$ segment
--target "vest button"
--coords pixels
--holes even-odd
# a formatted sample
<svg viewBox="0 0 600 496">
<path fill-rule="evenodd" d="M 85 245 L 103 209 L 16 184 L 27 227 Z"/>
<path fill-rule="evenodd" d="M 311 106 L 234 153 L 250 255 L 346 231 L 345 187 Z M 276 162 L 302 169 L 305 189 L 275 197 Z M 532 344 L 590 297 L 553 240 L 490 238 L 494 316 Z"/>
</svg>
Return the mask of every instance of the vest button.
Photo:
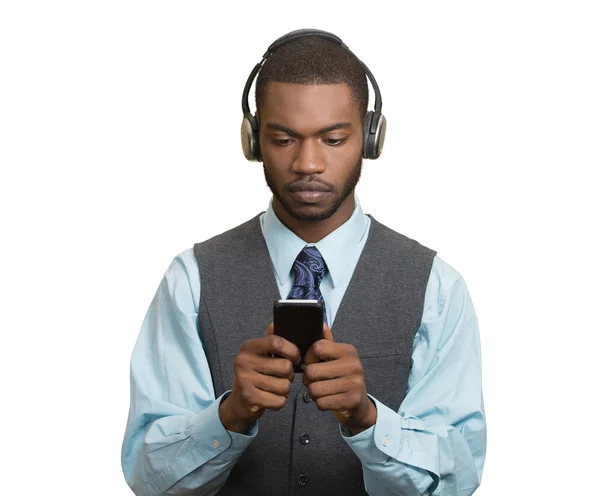
<svg viewBox="0 0 600 496">
<path fill-rule="evenodd" d="M 308 434 L 304 433 L 299 438 L 299 440 L 302 445 L 306 445 L 309 444 L 310 440 L 310 436 Z"/>
<path fill-rule="evenodd" d="M 303 401 L 306 403 L 310 403 L 312 401 L 308 393 L 308 391 L 305 391 L 303 395 Z"/>
<path fill-rule="evenodd" d="M 298 478 L 297 482 L 299 486 L 303 487 L 307 485 L 309 481 L 308 477 L 305 475 L 300 475 Z"/>
</svg>

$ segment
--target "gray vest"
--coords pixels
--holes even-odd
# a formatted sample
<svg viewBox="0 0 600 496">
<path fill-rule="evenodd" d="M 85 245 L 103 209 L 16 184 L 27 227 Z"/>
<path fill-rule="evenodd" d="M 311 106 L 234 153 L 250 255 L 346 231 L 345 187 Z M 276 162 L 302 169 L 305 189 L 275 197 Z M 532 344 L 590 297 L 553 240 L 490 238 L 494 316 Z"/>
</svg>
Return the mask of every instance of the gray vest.
<svg viewBox="0 0 600 496">
<path fill-rule="evenodd" d="M 335 341 L 353 344 L 357 349 L 362 363 L 368 393 L 393 410 L 398 410 L 405 396 L 414 336 L 421 323 L 425 292 L 435 252 L 371 219 L 369 236 L 337 313 L 332 330 Z M 360 460 L 344 442 L 331 412 L 319 410 L 307 395 L 300 374 L 296 374 L 287 404 L 280 411 L 266 411 L 259 421 L 258 435 L 238 460 L 219 494 L 230 495 L 365 495 Z M 272 318 L 273 301 L 281 299 L 258 216 L 236 228 L 194 246 L 201 279 L 201 293 L 198 323 L 210 367 L 216 398 L 233 386 L 233 362 L 244 340 L 263 336 Z"/>
</svg>

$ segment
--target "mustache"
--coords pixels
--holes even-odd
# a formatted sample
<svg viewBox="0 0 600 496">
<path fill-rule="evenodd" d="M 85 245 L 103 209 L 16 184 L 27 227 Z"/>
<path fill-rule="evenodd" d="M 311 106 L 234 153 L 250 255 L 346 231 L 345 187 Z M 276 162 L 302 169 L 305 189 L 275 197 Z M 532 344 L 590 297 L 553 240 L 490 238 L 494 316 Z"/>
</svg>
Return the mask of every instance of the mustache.
<svg viewBox="0 0 600 496">
<path fill-rule="evenodd" d="M 319 179 L 315 179 L 311 181 L 301 180 L 293 182 L 287 185 L 288 191 L 292 192 L 305 191 L 328 192 L 333 191 L 335 187 Z"/>
</svg>

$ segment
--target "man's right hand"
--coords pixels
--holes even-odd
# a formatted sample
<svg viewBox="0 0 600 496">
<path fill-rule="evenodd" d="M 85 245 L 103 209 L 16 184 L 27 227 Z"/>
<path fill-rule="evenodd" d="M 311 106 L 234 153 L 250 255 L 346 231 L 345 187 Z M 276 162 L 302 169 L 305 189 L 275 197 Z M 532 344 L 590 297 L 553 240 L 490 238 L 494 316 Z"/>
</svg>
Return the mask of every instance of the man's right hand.
<svg viewBox="0 0 600 496">
<path fill-rule="evenodd" d="M 289 396 L 294 375 L 294 364 L 300 363 L 300 351 L 294 344 L 279 336 L 273 335 L 273 323 L 268 328 L 265 337 L 248 340 L 242 344 L 240 352 L 234 361 L 234 375 L 232 393 L 220 404 L 219 413 L 221 421 L 225 428 L 233 432 L 246 433 L 253 422 L 260 418 L 266 409 L 277 410 L 281 409 Z"/>
</svg>

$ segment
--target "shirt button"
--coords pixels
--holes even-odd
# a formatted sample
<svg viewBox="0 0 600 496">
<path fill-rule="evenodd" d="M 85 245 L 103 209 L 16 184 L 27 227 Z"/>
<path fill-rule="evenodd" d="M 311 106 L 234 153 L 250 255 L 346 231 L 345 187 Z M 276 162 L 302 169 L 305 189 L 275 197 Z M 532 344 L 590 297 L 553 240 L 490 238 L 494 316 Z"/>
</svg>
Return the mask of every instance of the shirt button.
<svg viewBox="0 0 600 496">
<path fill-rule="evenodd" d="M 305 475 L 300 475 L 298 478 L 297 482 L 299 486 L 303 487 L 307 485 L 309 481 L 308 477 Z"/>
<path fill-rule="evenodd" d="M 383 440 L 383 446 L 387 446 L 389 443 L 389 441 L 387 437 L 384 437 Z"/>
<path fill-rule="evenodd" d="M 308 393 L 308 391 L 306 391 L 303 395 L 303 401 L 306 403 L 310 403 L 312 401 Z"/>
<path fill-rule="evenodd" d="M 215 448 L 219 448 L 221 445 L 219 441 L 218 440 L 214 440 L 212 443 L 212 446 Z"/>
<path fill-rule="evenodd" d="M 302 445 L 306 445 L 309 444 L 310 440 L 310 436 L 308 434 L 304 433 L 299 438 L 299 440 Z"/>
</svg>

